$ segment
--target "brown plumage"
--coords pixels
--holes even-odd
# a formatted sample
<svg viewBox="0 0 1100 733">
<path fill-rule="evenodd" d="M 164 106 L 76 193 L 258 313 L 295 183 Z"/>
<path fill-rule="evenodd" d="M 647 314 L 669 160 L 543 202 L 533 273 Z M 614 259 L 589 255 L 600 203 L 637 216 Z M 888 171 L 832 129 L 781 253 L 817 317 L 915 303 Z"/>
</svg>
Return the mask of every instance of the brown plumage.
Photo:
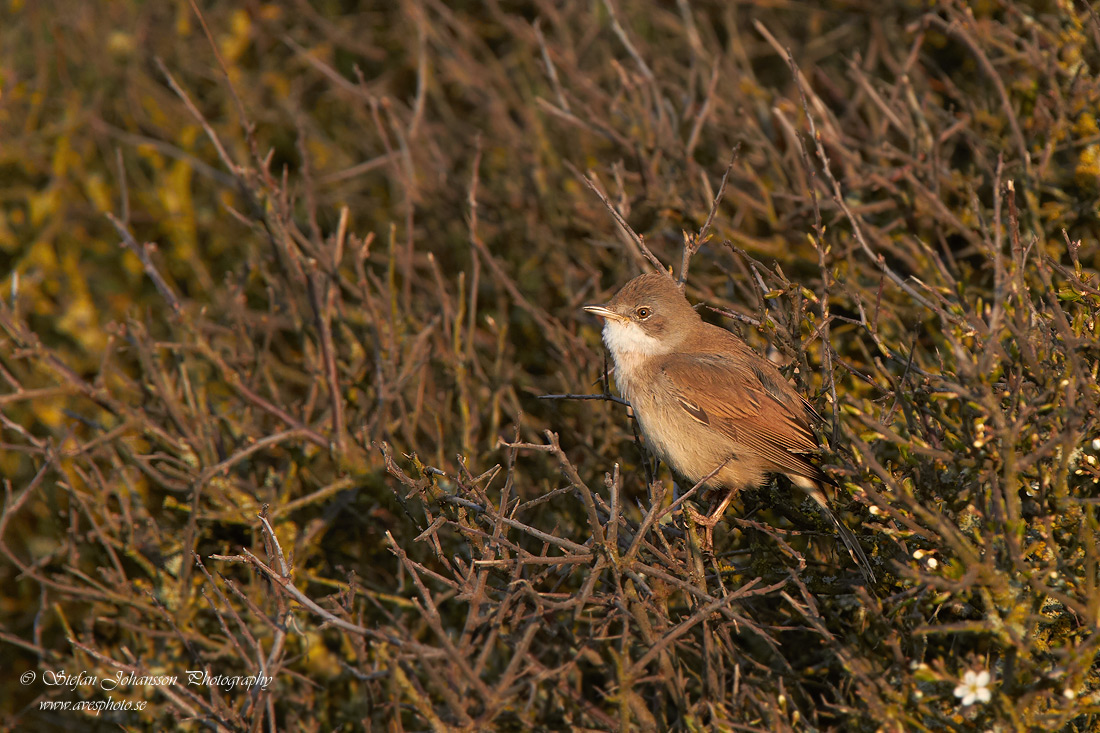
<svg viewBox="0 0 1100 733">
<path fill-rule="evenodd" d="M 832 513 L 819 484 L 828 480 L 812 460 L 819 447 L 810 422 L 818 417 L 777 369 L 730 332 L 704 322 L 687 301 L 672 277 L 660 272 L 631 279 L 605 306 L 587 306 L 585 310 L 605 318 L 604 339 L 615 363 L 615 379 L 621 393 L 630 403 L 649 448 L 693 485 L 707 477 L 706 486 L 718 493 L 719 501 L 703 524 L 707 527 L 707 540 L 734 495 L 741 489 L 761 485 L 769 474 L 783 474 L 814 499 L 834 524 L 851 555 L 870 583 L 875 581 L 869 562 L 852 533 Z"/>
</svg>

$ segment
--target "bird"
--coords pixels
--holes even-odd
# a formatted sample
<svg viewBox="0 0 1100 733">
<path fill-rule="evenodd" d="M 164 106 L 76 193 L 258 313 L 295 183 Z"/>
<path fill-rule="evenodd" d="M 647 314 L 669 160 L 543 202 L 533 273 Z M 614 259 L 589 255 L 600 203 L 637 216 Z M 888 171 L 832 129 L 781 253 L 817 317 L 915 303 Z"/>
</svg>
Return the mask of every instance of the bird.
<svg viewBox="0 0 1100 733">
<path fill-rule="evenodd" d="M 867 582 L 875 583 L 872 566 L 852 532 L 833 514 L 821 485 L 833 482 L 814 461 L 821 448 L 811 426 L 822 419 L 779 370 L 730 331 L 705 322 L 684 295 L 679 284 L 667 272 L 654 272 L 630 279 L 605 305 L 586 305 L 583 310 L 604 319 L 603 340 L 613 360 L 616 386 L 631 408 L 648 448 L 692 485 L 701 483 L 714 496 L 708 516 L 693 513 L 705 531 L 705 547 L 712 547 L 714 529 L 738 491 L 762 485 L 769 475 L 782 474 L 812 499 L 833 525 Z"/>
</svg>

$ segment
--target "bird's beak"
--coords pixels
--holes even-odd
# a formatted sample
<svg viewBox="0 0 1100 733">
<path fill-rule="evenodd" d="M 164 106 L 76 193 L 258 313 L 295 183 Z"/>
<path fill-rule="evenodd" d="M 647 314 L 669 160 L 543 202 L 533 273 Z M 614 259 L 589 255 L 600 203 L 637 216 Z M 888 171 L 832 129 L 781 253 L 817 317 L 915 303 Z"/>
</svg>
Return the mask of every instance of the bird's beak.
<svg viewBox="0 0 1100 733">
<path fill-rule="evenodd" d="M 583 310 L 606 319 L 621 322 L 626 320 L 623 316 L 603 306 L 591 305 L 583 306 Z"/>
</svg>

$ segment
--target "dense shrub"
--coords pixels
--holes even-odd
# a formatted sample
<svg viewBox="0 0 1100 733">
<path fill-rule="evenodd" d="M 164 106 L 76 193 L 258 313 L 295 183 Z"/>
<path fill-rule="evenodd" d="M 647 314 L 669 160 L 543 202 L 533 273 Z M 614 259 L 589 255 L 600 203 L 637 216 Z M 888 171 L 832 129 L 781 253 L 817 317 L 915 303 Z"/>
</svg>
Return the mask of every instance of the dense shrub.
<svg viewBox="0 0 1100 733">
<path fill-rule="evenodd" d="M 10 727 L 301 729 L 1095 730 L 1100 695 L 1097 677 L 1100 291 L 1097 211 L 1100 200 L 1100 19 L 1084 4 L 832 3 L 773 8 L 686 2 L 449 3 L 411 0 L 363 8 L 333 2 L 194 6 L 134 3 L 14 4 L 7 12 L 0 76 L 0 260 L 7 266 L 0 315 L 0 473 L 5 477 L 0 542 L 2 584 L 0 706 Z M 666 469 L 652 465 L 615 394 L 595 322 L 579 311 L 648 266 L 648 252 L 680 273 L 703 312 L 775 358 L 825 417 L 823 462 L 838 483 L 836 502 L 871 556 L 879 581 L 869 588 L 809 505 L 782 480 L 738 496 L 712 553 L 701 549 Z M 274 678 L 264 689 L 188 681 L 187 671 Z M 145 706 L 90 714 L 42 706 L 84 700 Z M 91 683 L 47 684 L 60 673 L 129 678 L 112 690 Z"/>
</svg>

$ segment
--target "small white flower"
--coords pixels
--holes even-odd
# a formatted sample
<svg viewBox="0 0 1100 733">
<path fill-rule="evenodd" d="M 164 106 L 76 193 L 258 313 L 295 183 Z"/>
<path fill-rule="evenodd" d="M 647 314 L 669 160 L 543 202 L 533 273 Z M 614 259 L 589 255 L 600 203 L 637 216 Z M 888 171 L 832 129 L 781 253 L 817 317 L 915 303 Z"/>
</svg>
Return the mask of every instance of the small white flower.
<svg viewBox="0 0 1100 733">
<path fill-rule="evenodd" d="M 965 673 L 961 682 L 954 690 L 954 695 L 962 700 L 962 705 L 968 706 L 976 702 L 988 703 L 992 696 L 989 687 L 991 680 L 991 674 L 986 670 L 976 671 L 970 670 Z"/>
</svg>

